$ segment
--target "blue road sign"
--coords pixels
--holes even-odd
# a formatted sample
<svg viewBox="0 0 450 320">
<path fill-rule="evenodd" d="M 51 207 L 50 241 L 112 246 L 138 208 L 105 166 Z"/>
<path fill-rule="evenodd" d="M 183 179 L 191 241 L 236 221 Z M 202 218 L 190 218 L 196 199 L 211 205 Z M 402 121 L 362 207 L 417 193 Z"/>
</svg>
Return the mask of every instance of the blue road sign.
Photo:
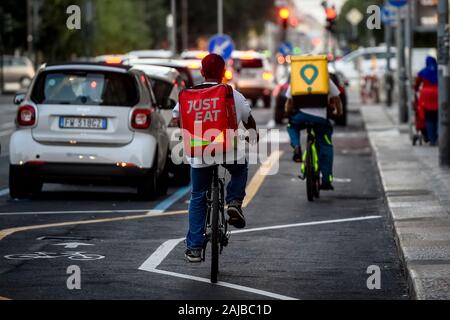
<svg viewBox="0 0 450 320">
<path fill-rule="evenodd" d="M 397 18 L 397 10 L 393 10 L 395 9 L 391 6 L 384 6 L 382 9 L 382 23 L 390 25 L 396 22 Z"/>
<path fill-rule="evenodd" d="M 408 2 L 408 0 L 390 0 L 388 1 L 390 5 L 397 7 L 401 7 L 405 6 Z"/>
<path fill-rule="evenodd" d="M 212 37 L 211 37 L 209 41 L 208 50 L 211 53 L 215 53 L 222 56 L 224 60 L 228 60 L 231 56 L 234 49 L 235 48 L 233 40 L 227 35 L 216 35 Z"/>
<path fill-rule="evenodd" d="M 279 53 L 284 56 L 292 55 L 293 50 L 293 46 L 290 42 L 286 41 L 282 43 L 281 44 L 279 49 Z"/>
</svg>

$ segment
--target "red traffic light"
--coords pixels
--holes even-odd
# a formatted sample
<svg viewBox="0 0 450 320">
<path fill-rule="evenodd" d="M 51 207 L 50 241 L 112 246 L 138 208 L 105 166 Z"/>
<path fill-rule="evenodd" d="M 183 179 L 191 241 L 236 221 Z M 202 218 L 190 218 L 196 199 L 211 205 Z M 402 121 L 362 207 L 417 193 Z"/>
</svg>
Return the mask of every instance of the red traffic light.
<svg viewBox="0 0 450 320">
<path fill-rule="evenodd" d="M 337 13 L 335 8 L 334 6 L 332 7 L 327 7 L 325 10 L 326 15 L 326 19 L 330 21 L 333 21 L 337 19 Z"/>
</svg>

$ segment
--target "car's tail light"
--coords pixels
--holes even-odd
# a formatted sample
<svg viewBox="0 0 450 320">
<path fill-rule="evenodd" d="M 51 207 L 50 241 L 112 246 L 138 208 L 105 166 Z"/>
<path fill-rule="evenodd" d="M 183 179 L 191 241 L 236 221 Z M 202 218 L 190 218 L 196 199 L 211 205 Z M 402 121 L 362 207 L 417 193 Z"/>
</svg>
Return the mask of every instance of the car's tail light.
<svg viewBox="0 0 450 320">
<path fill-rule="evenodd" d="M 117 56 L 110 56 L 105 59 L 106 64 L 121 64 L 123 63 L 123 59 L 121 57 Z"/>
<path fill-rule="evenodd" d="M 26 106 L 20 106 L 18 110 L 17 121 L 20 126 L 31 126 L 35 125 L 36 121 L 36 113 L 35 108 L 29 105 L 24 105 Z"/>
<path fill-rule="evenodd" d="M 132 128 L 137 129 L 146 129 L 150 127 L 151 121 L 151 116 L 152 110 L 148 109 L 135 109 L 132 114 L 131 120 L 131 124 Z"/>
<path fill-rule="evenodd" d="M 271 81 L 273 79 L 273 75 L 272 72 L 266 71 L 264 72 L 263 73 L 262 78 L 267 81 Z"/>
</svg>

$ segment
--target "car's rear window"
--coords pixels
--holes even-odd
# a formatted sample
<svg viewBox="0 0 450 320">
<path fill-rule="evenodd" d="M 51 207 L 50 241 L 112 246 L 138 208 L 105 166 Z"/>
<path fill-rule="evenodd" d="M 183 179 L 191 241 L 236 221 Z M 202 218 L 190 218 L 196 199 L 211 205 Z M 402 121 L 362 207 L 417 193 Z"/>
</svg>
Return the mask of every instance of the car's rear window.
<svg viewBox="0 0 450 320">
<path fill-rule="evenodd" d="M 168 97 L 169 97 L 173 87 L 173 84 L 169 82 L 158 79 L 152 79 L 151 84 L 152 82 L 152 88 L 154 92 L 156 99 L 157 103 L 161 106 L 166 106 Z"/>
<path fill-rule="evenodd" d="M 111 72 L 85 71 L 54 71 L 42 73 L 38 78 L 32 93 L 32 99 L 39 104 L 59 104 L 82 105 L 121 106 L 134 106 L 138 101 L 138 91 L 136 83 L 134 79 L 131 75 Z"/>
<path fill-rule="evenodd" d="M 240 65 L 241 68 L 248 68 L 250 69 L 263 68 L 263 60 L 261 59 L 235 59 L 235 63 L 239 65 Z"/>
</svg>

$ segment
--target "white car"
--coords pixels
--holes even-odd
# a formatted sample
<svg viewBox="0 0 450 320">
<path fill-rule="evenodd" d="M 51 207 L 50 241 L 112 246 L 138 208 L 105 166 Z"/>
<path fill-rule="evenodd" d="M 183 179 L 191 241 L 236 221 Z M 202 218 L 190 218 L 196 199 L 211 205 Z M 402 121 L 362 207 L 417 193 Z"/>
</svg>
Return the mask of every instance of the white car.
<svg viewBox="0 0 450 320">
<path fill-rule="evenodd" d="M 157 66 L 168 67 L 176 69 L 180 74 L 182 78 L 185 83 L 186 87 L 191 87 L 198 84 L 201 84 L 204 80 L 201 74 L 201 60 L 193 60 L 171 59 L 158 59 L 132 58 L 124 62 L 124 64 L 131 65 L 152 65 Z"/>
<path fill-rule="evenodd" d="M 342 73 L 345 77 L 351 81 L 353 85 L 359 83 L 360 76 L 375 74 L 382 80 L 387 70 L 387 48 L 384 46 L 377 47 L 361 48 L 346 55 L 341 59 L 329 64 L 334 68 L 335 72 Z M 435 49 L 429 48 L 414 48 L 412 51 L 412 73 L 417 74 L 425 65 L 425 60 L 428 55 L 436 56 L 436 52 Z M 391 47 L 391 68 L 393 71 L 397 70 L 397 51 L 395 47 Z"/>
<path fill-rule="evenodd" d="M 169 153 L 169 140 L 166 130 L 166 124 L 158 107 L 148 78 L 144 72 L 131 67 L 94 64 L 62 64 L 60 65 L 45 65 L 40 68 L 27 93 L 15 95 L 15 103 L 19 105 L 16 122 L 17 128 L 10 139 L 10 167 L 9 186 L 11 198 L 25 198 L 41 191 L 44 182 L 67 183 L 113 183 L 136 186 L 141 199 L 148 200 L 167 191 L 167 160 Z"/>
<path fill-rule="evenodd" d="M 32 80 L 35 75 L 35 70 L 33 65 L 29 58 L 22 56 L 18 56 L 4 55 L 3 58 L 3 91 L 8 92 L 13 92 L 24 89 L 28 88 Z"/>
<path fill-rule="evenodd" d="M 156 97 L 157 102 L 161 107 L 161 112 L 167 124 L 167 132 L 170 139 L 170 147 L 171 155 L 178 158 L 173 158 L 169 170 L 174 176 L 174 181 L 181 185 L 185 185 L 189 183 L 190 179 L 190 166 L 187 164 L 179 164 L 179 160 L 183 158 L 182 148 L 176 148 L 180 146 L 182 135 L 177 123 L 172 122 L 172 110 L 178 102 L 178 97 L 180 92 L 185 86 L 185 82 L 179 72 L 174 68 L 150 65 L 141 65 L 137 64 L 132 66 L 145 72 L 151 80 L 151 84 Z M 178 154 L 172 154 L 172 150 L 177 150 Z"/>
<path fill-rule="evenodd" d="M 193 60 L 201 60 L 210 53 L 208 51 L 200 50 L 185 50 L 187 51 L 183 51 L 180 56 L 182 59 Z"/>
<path fill-rule="evenodd" d="M 134 58 L 143 59 L 152 58 L 165 59 L 169 59 L 173 57 L 173 55 L 172 51 L 168 50 L 137 50 L 127 53 L 127 56 Z"/>
<path fill-rule="evenodd" d="M 246 98 L 252 101 L 252 105 L 255 106 L 259 98 L 263 99 L 264 105 L 266 108 L 270 108 L 272 90 L 274 89 L 275 85 L 272 68 L 268 60 L 263 54 L 252 51 L 234 51 L 229 63 L 231 66 L 233 73 L 233 78 L 231 82 L 235 88 L 241 92 Z"/>
</svg>

